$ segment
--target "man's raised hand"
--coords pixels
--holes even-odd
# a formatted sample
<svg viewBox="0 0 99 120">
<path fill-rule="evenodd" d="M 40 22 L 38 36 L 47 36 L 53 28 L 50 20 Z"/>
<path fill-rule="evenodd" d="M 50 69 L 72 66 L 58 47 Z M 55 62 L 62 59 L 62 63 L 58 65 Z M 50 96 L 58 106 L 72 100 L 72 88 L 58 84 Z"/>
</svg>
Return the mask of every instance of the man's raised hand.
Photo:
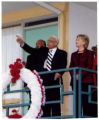
<svg viewBox="0 0 99 120">
<path fill-rule="evenodd" d="M 24 44 L 24 42 L 20 36 L 16 35 L 17 39 L 16 41 L 21 45 L 23 46 Z"/>
</svg>

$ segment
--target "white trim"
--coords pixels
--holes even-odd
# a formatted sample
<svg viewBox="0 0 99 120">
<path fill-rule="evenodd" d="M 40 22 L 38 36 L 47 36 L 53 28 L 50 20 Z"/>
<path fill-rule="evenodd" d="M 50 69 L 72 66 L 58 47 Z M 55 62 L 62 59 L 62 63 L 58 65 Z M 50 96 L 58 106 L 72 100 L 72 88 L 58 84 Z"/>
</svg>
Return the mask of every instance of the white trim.
<svg viewBox="0 0 99 120">
<path fill-rule="evenodd" d="M 24 23 L 21 23 L 22 35 L 23 41 L 25 37 L 24 27 Z M 22 57 L 25 61 L 24 56 L 24 50 L 22 53 Z"/>
<path fill-rule="evenodd" d="M 21 23 L 22 35 L 23 41 L 24 39 L 24 32 L 25 34 L 24 29 L 24 23 Z M 22 59 L 25 60 L 24 57 L 24 51 L 22 49 Z M 22 117 L 24 114 L 24 107 L 22 107 L 22 112 L 21 110 L 22 113 Z M 24 83 L 22 81 L 22 89 L 24 89 Z M 22 98 L 24 98 L 24 93 L 22 93 Z M 24 101 L 23 99 L 22 102 Z"/>
<path fill-rule="evenodd" d="M 34 18 L 26 19 L 22 21 L 25 23 L 33 21 L 32 22 L 43 20 L 52 18 L 57 17 L 59 17 L 55 14 L 51 14 L 51 15 L 42 16 Z"/>
<path fill-rule="evenodd" d="M 58 15 L 58 41 L 60 37 L 60 31 L 59 30 L 60 28 L 59 19 L 60 21 L 59 17 Z M 59 47 L 59 42 L 58 45 Z"/>
<path fill-rule="evenodd" d="M 45 23 L 40 25 L 37 25 L 29 27 L 24 27 L 24 30 L 34 29 L 37 28 L 44 27 L 52 25 L 55 25 L 59 23 L 57 22 L 53 22 L 49 23 Z"/>
<path fill-rule="evenodd" d="M 47 3 L 43 2 L 36 2 L 36 3 L 45 8 L 57 14 L 58 15 L 62 12 L 58 9 L 54 7 Z"/>
</svg>

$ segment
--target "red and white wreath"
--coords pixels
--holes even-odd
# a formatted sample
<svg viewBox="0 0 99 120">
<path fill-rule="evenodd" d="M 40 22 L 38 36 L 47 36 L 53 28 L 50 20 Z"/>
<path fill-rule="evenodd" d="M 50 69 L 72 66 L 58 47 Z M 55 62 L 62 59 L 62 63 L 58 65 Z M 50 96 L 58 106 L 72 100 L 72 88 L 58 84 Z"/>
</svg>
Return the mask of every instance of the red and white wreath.
<svg viewBox="0 0 99 120">
<path fill-rule="evenodd" d="M 7 87 L 10 83 L 10 82 L 15 83 L 16 83 L 16 81 L 20 79 L 27 84 L 27 85 L 31 92 L 31 103 L 30 108 L 27 113 L 23 118 L 38 118 L 42 115 L 42 111 L 41 106 L 44 105 L 45 101 L 44 85 L 43 87 L 42 82 L 42 81 L 39 76 L 37 72 L 35 71 L 32 72 L 28 69 L 24 68 L 25 64 L 25 62 L 20 59 L 17 59 L 15 63 L 14 64 L 10 64 L 9 67 L 10 68 L 8 72 L 7 73 L 3 75 L 2 93 L 4 94 L 5 91 Z M 3 117 L 5 117 L 6 119 L 6 117 L 3 113 Z"/>
</svg>

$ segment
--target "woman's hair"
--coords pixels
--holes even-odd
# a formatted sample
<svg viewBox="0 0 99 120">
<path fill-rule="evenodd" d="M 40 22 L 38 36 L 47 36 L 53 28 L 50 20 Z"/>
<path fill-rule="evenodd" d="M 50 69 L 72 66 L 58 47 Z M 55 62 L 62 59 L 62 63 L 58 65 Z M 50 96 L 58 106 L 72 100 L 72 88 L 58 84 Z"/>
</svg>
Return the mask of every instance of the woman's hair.
<svg viewBox="0 0 99 120">
<path fill-rule="evenodd" d="M 79 36 L 85 43 L 84 47 L 87 48 L 88 48 L 89 42 L 89 37 L 88 36 L 83 34 L 81 34 L 77 35 L 77 39 Z"/>
<path fill-rule="evenodd" d="M 97 44 L 96 46 L 92 46 L 92 48 L 90 48 L 94 51 L 97 51 Z"/>
</svg>

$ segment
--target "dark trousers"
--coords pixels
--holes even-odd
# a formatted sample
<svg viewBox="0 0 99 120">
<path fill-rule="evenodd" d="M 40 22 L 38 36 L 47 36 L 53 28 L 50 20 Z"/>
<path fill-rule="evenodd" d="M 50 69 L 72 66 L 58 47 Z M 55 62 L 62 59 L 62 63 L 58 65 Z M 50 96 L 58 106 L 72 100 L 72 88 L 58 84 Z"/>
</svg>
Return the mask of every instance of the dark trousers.
<svg viewBox="0 0 99 120">
<path fill-rule="evenodd" d="M 43 116 L 42 117 L 58 116 L 62 115 L 61 114 L 61 104 L 59 103 L 55 103 L 53 104 L 44 104 L 46 105 L 42 107 L 43 112 Z M 51 101 L 55 101 L 60 100 L 60 88 L 55 88 L 51 89 L 47 89 L 45 90 L 46 102 Z M 56 80 L 54 80 L 54 75 L 52 74 L 48 74 L 50 75 L 46 75 L 42 76 L 43 82 L 43 84 L 46 88 L 46 86 L 50 86 L 59 85 L 59 80 L 54 81 Z"/>
<path fill-rule="evenodd" d="M 60 116 L 61 114 L 61 108 L 60 103 L 55 103 L 53 104 L 44 104 L 46 105 L 42 107 L 43 111 L 43 116 L 41 117 L 45 117 L 56 116 Z M 60 89 L 58 88 L 54 88 L 56 89 L 49 89 L 45 90 L 46 94 L 46 102 L 51 101 L 61 100 L 60 99 Z"/>
<path fill-rule="evenodd" d="M 90 116 L 88 117 L 92 116 L 91 112 L 92 114 L 92 104 L 88 102 L 88 95 L 82 95 L 82 102 L 83 112 L 83 116 Z M 89 83 L 83 83 L 82 86 L 82 90 L 86 92 L 88 91 L 88 86 L 93 84 Z"/>
<path fill-rule="evenodd" d="M 92 104 L 90 103 L 88 103 L 88 95 L 83 94 L 81 97 L 82 97 L 82 101 L 81 105 L 83 110 L 82 114 L 83 112 L 83 116 L 89 116 L 89 117 L 93 115 L 91 115 L 92 111 Z M 80 117 L 78 115 L 78 105 L 79 93 L 78 84 L 78 80 L 76 83 L 76 112 L 77 110 L 76 114 L 76 118 Z M 82 83 L 82 91 L 83 91 L 87 92 L 88 90 L 88 85 L 93 85 L 90 83 Z M 73 90 L 73 85 L 72 88 Z"/>
<path fill-rule="evenodd" d="M 92 104 L 92 109 L 91 116 L 96 117 L 98 117 L 98 104 Z M 96 101 L 97 103 L 97 90 L 93 92 L 92 95 L 92 101 Z"/>
</svg>

